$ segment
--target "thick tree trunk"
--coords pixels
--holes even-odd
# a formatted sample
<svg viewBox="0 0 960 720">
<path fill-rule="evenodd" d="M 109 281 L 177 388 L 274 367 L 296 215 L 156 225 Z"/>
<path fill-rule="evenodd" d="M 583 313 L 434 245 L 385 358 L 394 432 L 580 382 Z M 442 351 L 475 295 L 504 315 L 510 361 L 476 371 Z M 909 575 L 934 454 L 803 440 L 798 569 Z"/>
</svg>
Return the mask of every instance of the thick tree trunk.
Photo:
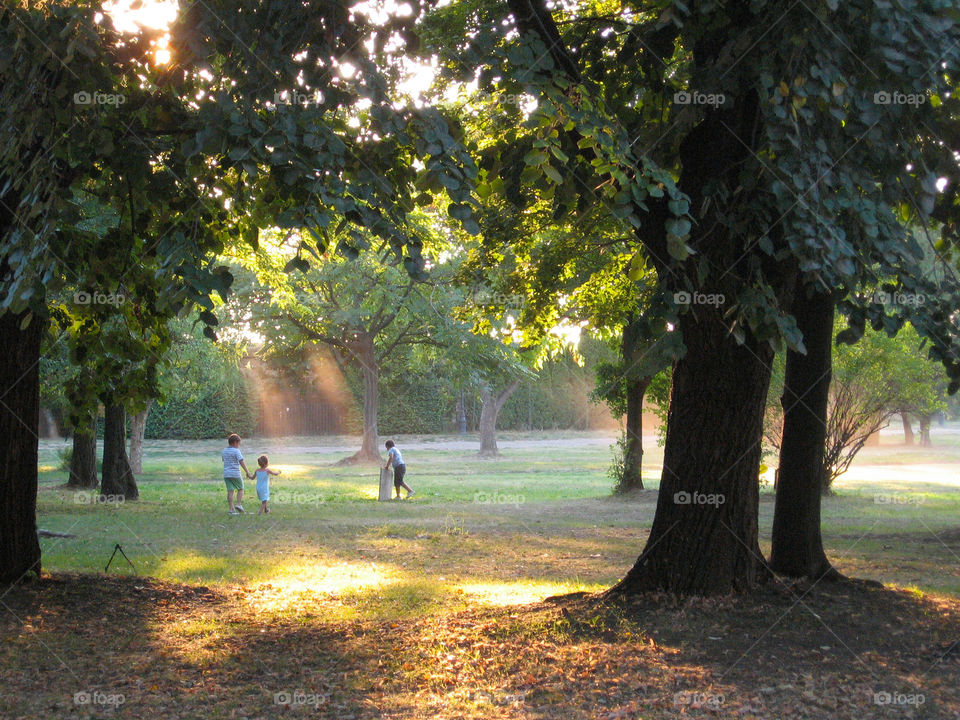
<svg viewBox="0 0 960 720">
<path fill-rule="evenodd" d="M 68 486 L 78 488 L 96 488 L 99 482 L 96 465 L 96 425 L 95 416 L 91 416 L 85 424 L 74 429 L 72 449 L 73 448 L 68 482 Z"/>
<path fill-rule="evenodd" d="M 499 455 L 496 437 L 497 418 L 504 404 L 519 386 L 520 380 L 514 380 L 495 395 L 490 388 L 484 387 L 482 391 L 482 403 L 480 421 L 481 443 L 479 455 L 485 457 L 493 457 Z"/>
<path fill-rule="evenodd" d="M 688 595 L 710 595 L 750 589 L 768 574 L 758 543 L 759 474 L 763 417 L 772 357 L 770 347 L 747 340 L 748 345 L 738 345 L 721 321 L 720 311 L 702 308 L 682 315 L 680 323 L 687 352 L 674 366 L 662 477 L 655 518 L 645 549 L 626 577 L 610 591 L 614 594 L 659 590 Z"/>
<path fill-rule="evenodd" d="M 378 441 L 378 402 L 379 366 L 372 338 L 361 338 L 358 342 L 354 357 L 358 360 L 361 366 L 364 384 L 363 405 L 363 433 L 361 447 L 355 454 L 343 460 L 337 464 L 380 463 L 382 459 L 379 452 Z"/>
<path fill-rule="evenodd" d="M 106 406 L 103 453 L 101 492 L 102 497 L 122 498 L 126 500 L 137 500 L 139 495 L 135 479 L 130 467 L 126 451 L 125 412 L 122 403 Z"/>
<path fill-rule="evenodd" d="M 129 461 L 132 472 L 136 475 L 142 472 L 143 444 L 147 419 L 153 400 L 149 400 L 145 408 L 131 417 L 131 434 L 129 444 Z"/>
<path fill-rule="evenodd" d="M 904 443 L 909 446 L 914 444 L 914 434 L 909 417 L 908 413 L 904 412 L 900 412 L 901 416 L 904 433 Z"/>
<path fill-rule="evenodd" d="M 40 349 L 45 327 L 36 315 L 24 329 L 25 316 L 6 313 L 0 316 L 0 343 L 5 348 L 4 359 L 0 364 L 0 583 L 17 582 L 30 573 L 39 574 L 41 567 L 41 552 L 37 536 L 36 517 L 36 503 L 38 484 L 38 444 L 37 431 L 39 419 L 39 372 Z"/>
<path fill-rule="evenodd" d="M 833 329 L 835 305 L 832 296 L 818 293 L 808 296 L 801 288 L 791 309 L 807 351 L 805 355 L 792 350 L 787 350 L 784 387 L 781 403 L 783 408 L 783 427 L 779 463 L 770 565 L 775 572 L 794 577 L 821 577 L 834 572 L 823 548 L 821 534 L 821 501 L 824 473 L 824 453 L 832 358 Z"/>
</svg>

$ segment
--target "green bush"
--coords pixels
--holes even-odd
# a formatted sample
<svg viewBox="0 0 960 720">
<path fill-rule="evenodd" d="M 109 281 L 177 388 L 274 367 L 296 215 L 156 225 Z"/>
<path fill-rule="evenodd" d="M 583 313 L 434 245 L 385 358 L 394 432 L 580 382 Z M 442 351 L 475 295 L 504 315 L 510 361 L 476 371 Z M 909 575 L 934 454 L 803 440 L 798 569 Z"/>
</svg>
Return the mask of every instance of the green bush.
<svg viewBox="0 0 960 720">
<path fill-rule="evenodd" d="M 198 439 L 221 438 L 232 432 L 245 436 L 252 435 L 256 427 L 256 410 L 252 401 L 252 396 L 244 380 L 236 378 L 217 387 L 213 387 L 197 395 L 182 396 L 176 393 L 161 403 L 155 403 L 148 416 L 145 432 L 146 438 L 169 438 Z"/>
</svg>

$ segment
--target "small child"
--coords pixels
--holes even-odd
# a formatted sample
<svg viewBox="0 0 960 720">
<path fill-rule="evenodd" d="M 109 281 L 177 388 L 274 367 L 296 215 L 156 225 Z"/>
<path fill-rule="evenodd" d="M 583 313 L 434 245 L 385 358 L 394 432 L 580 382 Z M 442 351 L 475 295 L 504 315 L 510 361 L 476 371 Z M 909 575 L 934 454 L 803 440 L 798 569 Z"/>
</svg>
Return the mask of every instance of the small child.
<svg viewBox="0 0 960 720">
<path fill-rule="evenodd" d="M 259 469 L 255 470 L 257 495 L 261 502 L 261 507 L 258 514 L 265 514 L 270 512 L 268 507 L 269 495 L 269 475 L 280 475 L 282 471 L 269 469 L 268 464 L 268 458 L 265 454 L 258 457 L 258 461 Z"/>
<path fill-rule="evenodd" d="M 384 468 L 386 469 L 393 465 L 394 473 L 394 483 L 396 494 L 396 498 L 400 500 L 400 487 L 404 488 L 407 492 L 406 498 L 411 497 L 415 492 L 403 481 L 405 474 L 406 468 L 400 452 L 393 440 L 387 440 L 385 446 L 388 451 L 388 459 Z"/>
<path fill-rule="evenodd" d="M 241 438 L 235 433 L 228 436 L 228 447 L 223 450 L 222 457 L 224 472 L 224 480 L 227 490 L 228 514 L 235 515 L 245 512 L 242 506 L 242 501 L 244 489 L 243 478 L 240 472 L 242 468 L 245 475 L 249 476 L 242 454 L 239 449 Z M 236 491 L 236 504 L 234 504 L 234 491 Z"/>
</svg>

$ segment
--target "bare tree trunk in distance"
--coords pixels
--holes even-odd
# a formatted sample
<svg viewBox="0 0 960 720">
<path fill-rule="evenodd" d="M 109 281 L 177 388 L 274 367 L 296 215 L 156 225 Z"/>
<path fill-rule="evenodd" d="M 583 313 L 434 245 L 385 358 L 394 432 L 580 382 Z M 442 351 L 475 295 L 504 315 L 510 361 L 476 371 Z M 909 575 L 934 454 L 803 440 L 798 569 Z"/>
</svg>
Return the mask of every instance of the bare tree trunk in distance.
<svg viewBox="0 0 960 720">
<path fill-rule="evenodd" d="M 623 454 L 623 473 L 617 484 L 616 493 L 623 493 L 643 489 L 642 472 L 643 447 L 642 442 L 642 423 L 643 401 L 647 389 L 652 381 L 652 377 L 640 377 L 628 381 L 626 387 L 626 415 Z M 623 362 L 629 377 L 635 363 L 640 339 L 638 335 L 639 325 L 633 321 L 624 326 L 622 337 L 621 352 Z"/>
<path fill-rule="evenodd" d="M 139 496 L 138 488 L 126 452 L 125 411 L 122 404 L 111 404 L 106 407 L 102 469 L 101 496 L 122 497 L 126 500 L 136 500 Z"/>
<path fill-rule="evenodd" d="M 780 451 L 770 566 L 774 571 L 792 577 L 812 577 L 837 576 L 825 554 L 821 534 L 821 504 L 827 424 L 827 416 L 832 366 L 832 351 L 835 304 L 831 295 L 816 293 L 808 296 L 805 288 L 799 288 L 791 310 L 802 333 L 806 354 L 787 349 L 784 387 L 781 403 L 783 407 L 783 431 Z"/>
<path fill-rule="evenodd" d="M 904 433 L 904 444 L 910 446 L 914 445 L 915 438 L 908 412 L 902 411 L 900 412 Z"/>
<path fill-rule="evenodd" d="M 364 382 L 363 403 L 363 433 L 361 447 L 355 454 L 336 463 L 347 465 L 365 463 L 382 463 L 378 445 L 378 419 L 379 365 L 376 355 L 373 339 L 369 337 L 363 337 L 358 340 L 354 357 L 360 363 Z"/>
<path fill-rule="evenodd" d="M 481 442 L 479 453 L 480 457 L 494 457 L 500 454 L 497 445 L 496 432 L 497 418 L 504 404 L 519 386 L 520 380 L 513 380 L 495 395 L 489 387 L 484 387 L 482 391 L 482 402 L 480 422 Z"/>
<path fill-rule="evenodd" d="M 75 427 L 73 432 L 72 453 L 68 483 L 69 487 L 90 489 L 98 486 L 99 482 L 96 464 L 96 415 L 91 413 L 90 417 L 82 425 Z"/>
<path fill-rule="evenodd" d="M 0 409 L 0 553 L 0 583 L 18 582 L 30 573 L 40 574 L 41 569 L 41 551 L 37 536 L 36 505 L 38 478 L 39 368 L 41 344 L 46 324 L 34 314 L 26 327 L 20 327 L 27 319 L 24 314 L 3 313 L 0 317 L 0 341 L 5 349 L 4 360 L 0 364 L 0 395 L 3 399 Z"/>
<path fill-rule="evenodd" d="M 932 443 L 930 435 L 931 419 L 930 415 L 920 416 L 919 422 L 920 434 L 920 445 L 923 447 L 931 447 Z"/>
<path fill-rule="evenodd" d="M 143 446 L 146 424 L 149 412 L 153 401 L 149 400 L 145 408 L 131 417 L 131 433 L 129 443 L 129 461 L 131 469 L 134 474 L 142 473 Z"/>
</svg>

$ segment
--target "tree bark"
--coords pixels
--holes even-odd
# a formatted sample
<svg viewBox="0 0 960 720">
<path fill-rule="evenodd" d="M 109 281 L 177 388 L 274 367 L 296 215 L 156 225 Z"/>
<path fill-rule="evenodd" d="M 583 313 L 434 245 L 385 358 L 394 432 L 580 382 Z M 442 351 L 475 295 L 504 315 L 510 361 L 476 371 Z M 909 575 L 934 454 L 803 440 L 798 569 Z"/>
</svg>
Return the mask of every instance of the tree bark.
<svg viewBox="0 0 960 720">
<path fill-rule="evenodd" d="M 46 325 L 35 314 L 26 327 L 20 327 L 26 319 L 24 314 L 3 313 L 0 317 L 0 343 L 5 349 L 4 361 L 0 363 L 0 480 L 0 583 L 18 582 L 30 573 L 39 574 L 41 569 L 41 551 L 37 536 L 36 503 L 38 484 L 38 439 L 36 431 L 39 423 L 39 372 L 40 348 Z"/>
<path fill-rule="evenodd" d="M 642 377 L 634 378 L 631 373 L 636 362 L 639 348 L 638 323 L 630 322 L 624 326 L 622 337 L 621 352 L 628 379 L 626 386 L 626 415 L 623 454 L 623 473 L 617 484 L 616 492 L 623 493 L 643 489 L 642 472 L 643 446 L 642 441 L 642 423 L 643 401 L 647 389 L 652 381 L 651 377 Z"/>
<path fill-rule="evenodd" d="M 68 486 L 76 488 L 96 488 L 99 483 L 96 464 L 96 425 L 95 416 L 91 415 L 86 424 L 75 428 L 73 434 L 72 455 L 68 482 Z"/>
<path fill-rule="evenodd" d="M 457 422 L 458 434 L 463 435 L 467 433 L 467 420 L 465 404 L 464 390 L 461 388 L 459 392 L 457 403 Z"/>
<path fill-rule="evenodd" d="M 642 472 L 643 449 L 642 440 L 642 414 L 643 398 L 652 378 L 646 377 L 627 384 L 627 408 L 624 437 L 623 460 L 623 473 L 617 485 L 617 493 L 625 493 L 643 489 Z"/>
<path fill-rule="evenodd" d="M 800 288 L 792 309 L 807 352 L 787 351 L 784 387 L 781 403 L 783 408 L 783 431 L 780 451 L 771 552 L 769 564 L 774 571 L 788 576 L 820 578 L 834 571 L 823 549 L 821 533 L 821 499 L 825 472 L 824 453 L 832 362 L 832 351 L 835 304 L 831 295 L 816 293 L 809 296 Z"/>
<path fill-rule="evenodd" d="M 724 327 L 719 310 L 701 308 L 681 315 L 680 324 L 687 352 L 674 366 L 663 468 L 656 514 L 645 549 L 629 573 L 610 592 L 615 595 L 657 590 L 686 595 L 711 595 L 751 589 L 768 574 L 758 543 L 759 475 L 763 416 L 773 354 L 768 345 L 748 340 L 739 346 Z"/>
<path fill-rule="evenodd" d="M 932 446 L 932 443 L 930 435 L 931 420 L 931 416 L 927 415 L 925 416 L 921 416 L 919 420 L 920 436 L 920 445 L 923 447 L 928 447 Z"/>
<path fill-rule="evenodd" d="M 484 387 L 482 391 L 482 403 L 480 420 L 481 442 L 479 455 L 483 457 L 494 457 L 500 454 L 497 445 L 496 432 L 497 418 L 504 404 L 519 386 L 520 380 L 514 380 L 495 395 L 489 387 Z"/>
<path fill-rule="evenodd" d="M 910 446 L 914 444 L 914 434 L 909 417 L 908 413 L 904 411 L 900 411 L 904 433 L 904 444 Z"/>
<path fill-rule="evenodd" d="M 146 407 L 141 411 L 132 416 L 131 421 L 131 434 L 129 444 L 129 461 L 132 472 L 136 475 L 142 472 L 143 444 L 147 419 L 152 404 L 152 400 L 148 400 Z"/>
<path fill-rule="evenodd" d="M 125 500 L 136 500 L 139 496 L 138 488 L 126 452 L 125 411 L 122 404 L 113 404 L 106 406 L 102 469 L 101 497 L 123 498 Z"/>
</svg>

